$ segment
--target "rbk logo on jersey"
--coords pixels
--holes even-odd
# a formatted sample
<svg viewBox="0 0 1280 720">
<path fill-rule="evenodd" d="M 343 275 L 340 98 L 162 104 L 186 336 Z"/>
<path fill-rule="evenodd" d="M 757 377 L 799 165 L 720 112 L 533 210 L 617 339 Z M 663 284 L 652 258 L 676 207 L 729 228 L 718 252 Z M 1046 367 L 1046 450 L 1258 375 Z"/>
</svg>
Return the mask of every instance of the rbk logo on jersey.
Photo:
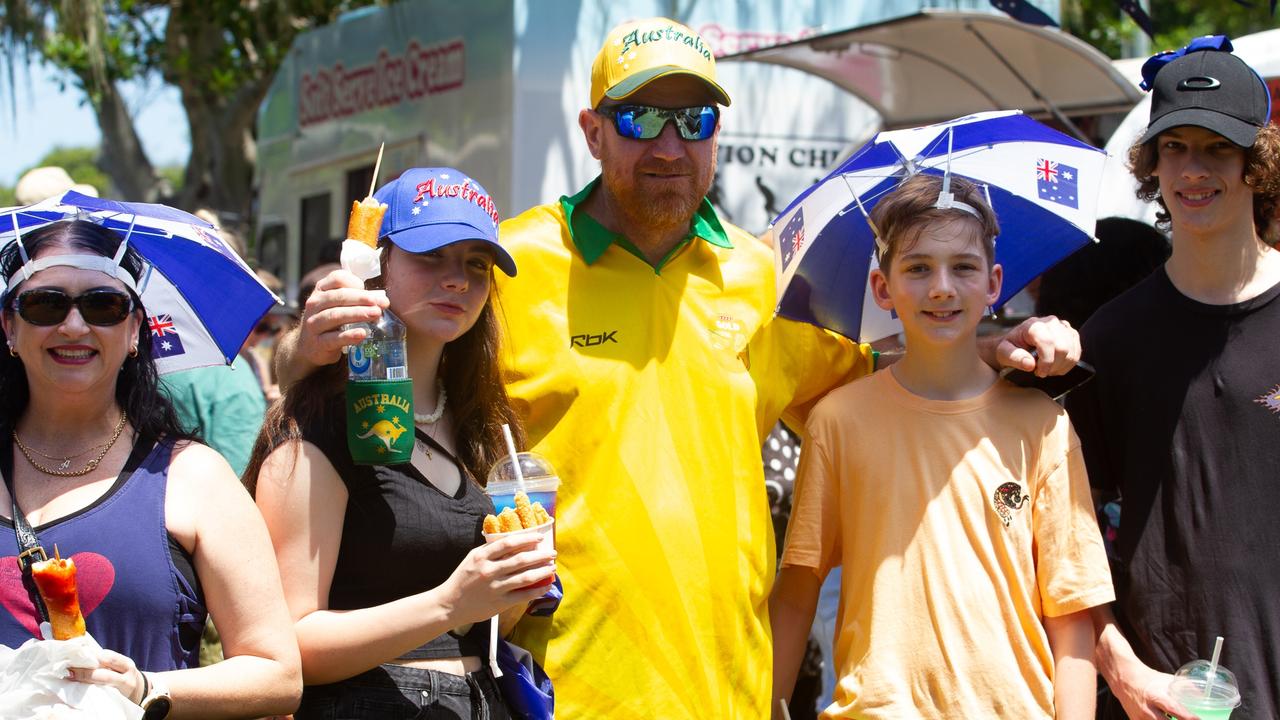
<svg viewBox="0 0 1280 720">
<path fill-rule="evenodd" d="M 595 334 L 579 334 L 571 336 L 571 347 L 592 347 L 601 345 L 610 342 L 618 345 L 616 335 L 618 330 L 614 330 Z"/>
</svg>

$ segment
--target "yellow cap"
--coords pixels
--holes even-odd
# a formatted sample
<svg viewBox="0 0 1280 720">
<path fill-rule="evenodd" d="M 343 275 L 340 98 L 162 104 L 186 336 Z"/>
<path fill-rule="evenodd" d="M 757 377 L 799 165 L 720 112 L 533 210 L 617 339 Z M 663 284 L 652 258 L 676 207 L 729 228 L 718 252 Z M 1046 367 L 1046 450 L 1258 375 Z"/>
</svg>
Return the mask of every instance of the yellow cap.
<svg viewBox="0 0 1280 720">
<path fill-rule="evenodd" d="M 655 17 L 622 23 L 610 32 L 593 63 L 591 79 L 591 105 L 597 108 L 604 99 L 623 100 L 657 78 L 678 74 L 693 75 L 706 84 L 720 105 L 730 105 L 730 97 L 716 82 L 714 55 L 711 48 L 702 38 L 687 27 L 667 18 Z"/>
</svg>

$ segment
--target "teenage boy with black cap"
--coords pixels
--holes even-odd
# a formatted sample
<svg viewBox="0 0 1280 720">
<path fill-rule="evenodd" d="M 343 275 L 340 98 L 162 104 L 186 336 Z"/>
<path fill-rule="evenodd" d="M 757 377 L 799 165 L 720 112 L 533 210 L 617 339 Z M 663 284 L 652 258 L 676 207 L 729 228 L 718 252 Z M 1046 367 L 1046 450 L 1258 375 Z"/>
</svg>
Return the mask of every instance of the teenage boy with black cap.
<svg viewBox="0 0 1280 720">
<path fill-rule="evenodd" d="M 1280 708 L 1280 525 L 1274 518 L 1280 502 L 1280 352 L 1280 254 L 1267 242 L 1280 193 L 1280 131 L 1270 124 L 1269 92 L 1259 76 L 1220 38 L 1200 38 L 1184 50 L 1155 57 L 1143 69 L 1153 93 L 1150 127 L 1130 151 L 1130 164 L 1140 183 L 1139 197 L 1160 203 L 1159 223 L 1172 231 L 1173 254 L 1163 268 L 1095 313 L 1083 330 L 1085 357 L 1097 370 L 1096 380 L 1070 395 L 1067 406 L 1083 443 L 1090 480 L 1098 491 L 1123 498 L 1115 568 L 1117 603 L 1095 612 L 1098 665 L 1115 696 L 1103 716 L 1164 719 L 1166 712 L 1189 717 L 1168 695 L 1169 674 L 1188 661 L 1210 656 L 1217 635 L 1226 638 L 1220 662 L 1238 675 L 1244 703 L 1232 717 L 1276 718 Z"/>
</svg>

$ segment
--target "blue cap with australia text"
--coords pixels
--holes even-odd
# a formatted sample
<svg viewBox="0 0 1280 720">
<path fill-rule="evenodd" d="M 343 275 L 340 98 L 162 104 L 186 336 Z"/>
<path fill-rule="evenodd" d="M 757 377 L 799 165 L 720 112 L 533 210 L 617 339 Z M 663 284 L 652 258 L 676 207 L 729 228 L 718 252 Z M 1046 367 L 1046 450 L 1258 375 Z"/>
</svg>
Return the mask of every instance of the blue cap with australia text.
<svg viewBox="0 0 1280 720">
<path fill-rule="evenodd" d="M 409 253 L 429 252 L 450 244 L 467 240 L 482 240 L 492 245 L 497 266 L 509 276 L 516 276 L 516 266 L 513 258 L 498 242 L 499 215 L 493 199 L 479 183 L 462 172 L 452 168 L 411 168 L 379 189 L 373 197 L 388 205 L 379 234 Z"/>
</svg>

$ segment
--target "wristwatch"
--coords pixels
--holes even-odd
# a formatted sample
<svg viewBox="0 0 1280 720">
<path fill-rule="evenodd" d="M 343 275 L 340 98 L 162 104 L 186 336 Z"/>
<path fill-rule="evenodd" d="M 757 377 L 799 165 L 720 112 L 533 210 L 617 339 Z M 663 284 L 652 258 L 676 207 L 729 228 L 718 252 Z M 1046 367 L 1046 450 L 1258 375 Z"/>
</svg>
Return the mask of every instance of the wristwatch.
<svg viewBox="0 0 1280 720">
<path fill-rule="evenodd" d="M 157 675 L 148 673 L 142 673 L 145 683 L 144 697 L 138 702 L 143 710 L 143 720 L 162 720 L 169 715 L 172 705 L 171 697 L 167 687 Z"/>
</svg>

